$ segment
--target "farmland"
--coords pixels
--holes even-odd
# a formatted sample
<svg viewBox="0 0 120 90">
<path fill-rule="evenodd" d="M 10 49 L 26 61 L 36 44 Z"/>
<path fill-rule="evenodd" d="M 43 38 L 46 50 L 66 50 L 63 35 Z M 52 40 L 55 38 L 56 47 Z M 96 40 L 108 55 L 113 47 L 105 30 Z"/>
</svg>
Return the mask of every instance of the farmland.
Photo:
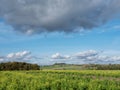
<svg viewBox="0 0 120 90">
<path fill-rule="evenodd" d="M 35 70 L 31 71 L 0 71 L 0 90 L 120 90 L 120 71 L 118 70 Z"/>
</svg>

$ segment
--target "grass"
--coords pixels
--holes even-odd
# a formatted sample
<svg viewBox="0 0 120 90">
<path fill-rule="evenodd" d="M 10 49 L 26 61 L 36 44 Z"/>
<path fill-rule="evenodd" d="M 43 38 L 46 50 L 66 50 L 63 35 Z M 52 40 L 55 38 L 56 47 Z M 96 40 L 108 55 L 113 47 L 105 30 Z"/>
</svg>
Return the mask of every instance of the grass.
<svg viewBox="0 0 120 90">
<path fill-rule="evenodd" d="M 120 71 L 118 70 L 83 70 L 43 70 L 39 71 L 40 70 L 36 71 L 1 71 L 0 74 L 0 90 L 120 90 Z"/>
</svg>

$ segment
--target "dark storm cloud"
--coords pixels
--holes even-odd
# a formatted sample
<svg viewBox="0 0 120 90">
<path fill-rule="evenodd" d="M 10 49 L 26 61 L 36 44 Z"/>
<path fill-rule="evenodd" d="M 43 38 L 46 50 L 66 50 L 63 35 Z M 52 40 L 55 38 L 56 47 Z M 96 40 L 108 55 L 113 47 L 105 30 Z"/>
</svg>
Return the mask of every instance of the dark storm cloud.
<svg viewBox="0 0 120 90">
<path fill-rule="evenodd" d="M 75 29 L 79 27 L 79 28 L 86 29 L 91 29 L 95 27 L 97 27 L 112 19 L 112 18 L 119 17 L 120 11 L 120 0 L 0 0 L 0 17 L 4 19 L 6 23 L 7 23 L 13 27 L 14 29 L 14 30 L 22 32 L 28 34 L 40 33 L 45 32 L 75 32 Z"/>
</svg>

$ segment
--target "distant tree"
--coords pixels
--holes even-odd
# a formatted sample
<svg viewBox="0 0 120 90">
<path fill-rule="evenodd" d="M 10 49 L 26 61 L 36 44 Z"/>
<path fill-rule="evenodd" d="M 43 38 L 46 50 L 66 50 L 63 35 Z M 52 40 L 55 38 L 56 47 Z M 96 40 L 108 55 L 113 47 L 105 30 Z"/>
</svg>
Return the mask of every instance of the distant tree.
<svg viewBox="0 0 120 90">
<path fill-rule="evenodd" d="M 36 64 L 32 64 L 23 62 L 7 62 L 5 63 L 0 63 L 0 70 L 39 70 L 40 68 L 40 66 Z"/>
</svg>

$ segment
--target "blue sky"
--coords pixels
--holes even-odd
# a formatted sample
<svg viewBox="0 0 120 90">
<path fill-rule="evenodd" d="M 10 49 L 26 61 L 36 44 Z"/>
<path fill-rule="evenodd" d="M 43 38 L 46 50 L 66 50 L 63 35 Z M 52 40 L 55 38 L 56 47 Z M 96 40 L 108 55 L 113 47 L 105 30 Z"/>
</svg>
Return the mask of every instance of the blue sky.
<svg viewBox="0 0 120 90">
<path fill-rule="evenodd" d="M 78 52 L 80 51 L 93 49 L 98 50 L 120 50 L 120 35 L 119 37 L 120 33 L 119 21 L 110 22 L 105 25 L 95 29 L 91 30 L 84 31 L 80 33 L 72 33 L 68 34 L 62 33 L 53 33 L 47 34 L 49 33 L 45 33 L 38 35 L 25 35 L 20 33 L 14 32 L 12 27 L 10 25 L 6 25 L 4 21 L 1 21 L 0 24 L 0 42 L 1 46 L 0 49 L 2 54 L 8 54 L 6 53 L 21 51 L 25 50 L 34 51 L 32 52 L 38 55 L 47 54 L 45 55 L 50 54 L 58 52 L 66 54 L 65 53 L 71 54 L 73 52 Z M 64 52 L 62 51 L 65 50 Z"/>
<path fill-rule="evenodd" d="M 61 2 L 59 0 L 56 2 L 50 2 L 50 5 L 54 7 L 57 10 L 55 10 L 51 7 L 49 7 L 49 4 L 45 6 L 41 6 L 40 7 L 41 3 L 40 1 L 37 5 L 36 2 L 38 1 L 32 1 L 36 4 L 33 4 L 37 7 L 32 7 L 32 5 L 31 1 L 25 0 L 23 0 L 23 2 L 18 1 L 14 2 L 15 6 L 16 7 L 10 7 L 8 6 L 13 5 L 13 3 L 6 3 L 5 1 L 1 0 L 0 9 L 0 60 L 1 62 L 14 60 L 12 61 L 18 61 L 17 59 L 19 59 L 19 61 L 23 61 L 34 63 L 43 64 L 51 64 L 56 62 L 77 63 L 112 63 L 120 63 L 120 16 L 119 18 L 120 12 L 116 9 L 120 9 L 120 5 L 117 5 L 117 3 L 119 4 L 120 2 L 106 0 L 111 2 L 107 3 L 101 0 L 93 0 L 89 6 L 88 4 L 88 8 L 84 8 L 84 5 L 80 4 L 75 3 L 77 0 L 73 1 L 73 0 Z M 29 8 L 30 6 L 33 10 L 37 10 L 42 8 L 45 13 L 45 9 L 51 12 L 47 12 L 48 16 L 42 12 L 44 16 L 37 11 L 32 13 L 37 14 L 38 14 L 39 18 L 36 19 L 29 10 L 28 6 Z M 74 2 L 73 5 L 74 6 L 79 4 L 81 7 L 74 8 L 72 7 L 73 10 L 68 11 L 71 6 L 64 6 L 67 3 L 73 4 L 70 2 Z M 86 3 L 81 0 L 81 4 L 82 3 L 86 5 L 89 0 L 86 0 Z M 7 8 L 1 5 L 5 3 L 8 7 Z M 21 6 L 25 4 L 25 10 Z M 61 4 L 65 9 L 66 10 L 61 9 Z M 48 1 L 44 1 L 44 3 L 48 3 Z M 113 9 L 114 13 L 109 9 Z M 58 16 L 58 11 L 61 12 Z M 26 12 L 22 12 L 22 11 L 26 10 Z M 92 57 L 93 61 L 90 61 Z M 98 58 L 98 61 L 94 60 Z M 54 4 L 59 6 L 54 6 Z M 116 5 L 116 6 L 113 7 L 113 5 Z M 16 8 L 16 11 L 13 9 Z M 19 12 L 19 8 L 21 9 Z M 88 9 L 89 7 L 89 11 L 88 13 Z M 59 5 L 60 2 L 60 7 Z M 83 10 L 80 9 L 82 8 Z M 78 16 L 80 15 L 81 17 Z M 73 19 L 70 18 L 72 17 Z"/>
</svg>

